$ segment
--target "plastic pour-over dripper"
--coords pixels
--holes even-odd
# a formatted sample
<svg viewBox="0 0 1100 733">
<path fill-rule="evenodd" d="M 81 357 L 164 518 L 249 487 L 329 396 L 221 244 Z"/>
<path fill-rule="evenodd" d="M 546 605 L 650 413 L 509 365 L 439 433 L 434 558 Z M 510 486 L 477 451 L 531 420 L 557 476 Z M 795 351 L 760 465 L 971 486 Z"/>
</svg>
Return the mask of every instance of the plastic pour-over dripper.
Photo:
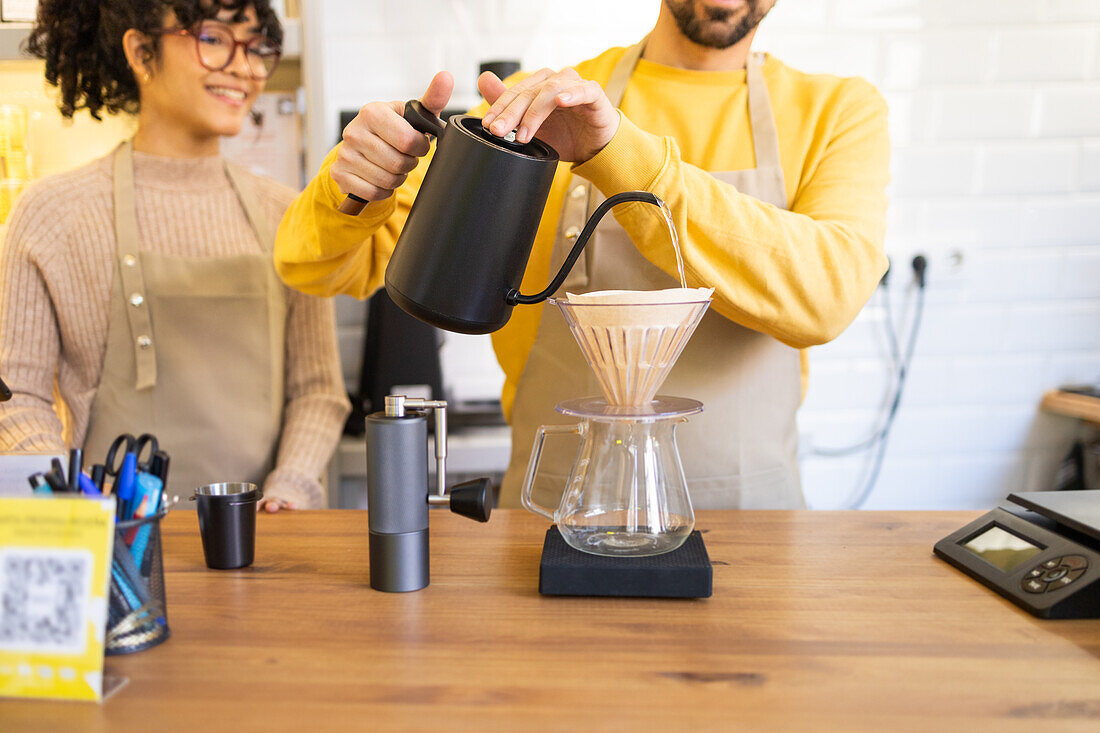
<svg viewBox="0 0 1100 733">
<path fill-rule="evenodd" d="M 642 406 L 650 403 L 668 375 L 711 302 L 712 288 L 675 288 L 655 291 L 604 291 L 580 295 L 568 294 L 566 299 L 550 299 L 561 311 L 588 364 L 595 375 L 609 404 L 621 406 Z"/>
</svg>

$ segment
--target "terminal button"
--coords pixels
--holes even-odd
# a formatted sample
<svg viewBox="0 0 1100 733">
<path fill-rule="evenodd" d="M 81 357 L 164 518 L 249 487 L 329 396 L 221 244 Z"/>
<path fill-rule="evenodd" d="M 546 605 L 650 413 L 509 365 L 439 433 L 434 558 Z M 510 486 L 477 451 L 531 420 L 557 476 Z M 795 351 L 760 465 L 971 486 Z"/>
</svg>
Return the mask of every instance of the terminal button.
<svg viewBox="0 0 1100 733">
<path fill-rule="evenodd" d="M 1040 580 L 1030 579 L 1022 582 L 1022 586 L 1025 591 L 1032 593 L 1044 593 L 1048 585 Z"/>
<path fill-rule="evenodd" d="M 1041 580 L 1047 582 L 1053 582 L 1061 579 L 1068 574 L 1068 568 L 1064 567 L 1060 567 L 1049 571 L 1044 575 L 1042 576 Z"/>
<path fill-rule="evenodd" d="M 1088 567 L 1088 561 L 1084 556 L 1078 555 L 1066 555 L 1061 560 L 1061 565 L 1068 567 L 1070 569 L 1084 569 Z"/>
<path fill-rule="evenodd" d="M 1072 583 L 1085 572 L 1083 569 L 1069 571 L 1067 574 L 1055 581 L 1050 583 L 1047 590 L 1050 592 L 1060 589 Z"/>
</svg>

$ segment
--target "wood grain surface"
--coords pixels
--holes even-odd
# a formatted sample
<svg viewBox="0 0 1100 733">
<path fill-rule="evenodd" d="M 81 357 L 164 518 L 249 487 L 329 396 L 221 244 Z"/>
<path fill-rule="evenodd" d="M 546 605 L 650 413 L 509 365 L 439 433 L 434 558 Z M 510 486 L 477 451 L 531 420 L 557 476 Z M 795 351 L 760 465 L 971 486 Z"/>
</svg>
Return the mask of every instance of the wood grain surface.
<svg viewBox="0 0 1100 733">
<path fill-rule="evenodd" d="M 1072 417 L 1080 418 L 1100 426 L 1100 398 L 1080 394 L 1058 391 L 1050 391 L 1045 394 L 1040 405 L 1045 411 Z"/>
<path fill-rule="evenodd" d="M 698 517 L 714 567 L 714 596 L 704 601 L 539 597 L 536 576 L 546 520 L 518 511 L 498 511 L 486 526 L 440 511 L 432 513 L 432 585 L 418 593 L 386 594 L 369 589 L 366 513 L 347 511 L 285 513 L 258 517 L 257 561 L 238 571 L 208 571 L 203 562 L 195 514 L 179 509 L 165 520 L 165 561 L 171 640 L 149 651 L 107 659 L 108 672 L 128 676 L 128 685 L 103 704 L 0 701 L 0 731 L 122 731 L 327 731 L 386 730 L 428 731 L 973 730 L 1021 731 L 1100 730 L 1100 620 L 1046 621 L 1034 618 L 933 556 L 933 543 L 978 515 L 970 512 L 703 512 Z"/>
</svg>

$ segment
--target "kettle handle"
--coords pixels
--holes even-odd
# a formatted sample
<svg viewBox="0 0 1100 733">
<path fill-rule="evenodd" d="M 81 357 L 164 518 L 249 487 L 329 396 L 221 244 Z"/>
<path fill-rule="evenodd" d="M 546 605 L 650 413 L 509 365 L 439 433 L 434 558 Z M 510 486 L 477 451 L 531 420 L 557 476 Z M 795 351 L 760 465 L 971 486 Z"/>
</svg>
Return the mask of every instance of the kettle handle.
<svg viewBox="0 0 1100 733">
<path fill-rule="evenodd" d="M 411 100 L 405 103 L 403 118 L 418 131 L 438 138 L 444 132 L 445 126 L 441 119 L 426 109 L 419 100 Z M 347 194 L 346 198 L 337 207 L 340 212 L 350 216 L 358 216 L 367 205 L 368 201 L 354 194 Z"/>
<path fill-rule="evenodd" d="M 521 504 L 528 510 L 543 515 L 552 521 L 556 521 L 552 510 L 535 502 L 532 496 L 532 492 L 540 461 L 544 443 L 548 434 L 581 434 L 581 429 L 578 423 L 568 425 L 541 425 L 537 430 L 535 441 L 526 472 L 521 492 Z"/>
<path fill-rule="evenodd" d="M 629 191 L 613 195 L 605 200 L 595 211 L 586 223 L 559 271 L 547 288 L 536 295 L 522 295 L 517 288 L 510 289 L 504 298 L 509 305 L 526 304 L 536 304 L 543 301 L 559 289 L 578 258 L 591 235 L 602 218 L 611 208 L 618 204 L 628 202 L 645 202 L 660 207 L 664 206 L 663 200 L 648 191 Z"/>
<path fill-rule="evenodd" d="M 415 129 L 420 132 L 437 137 L 441 136 L 445 130 L 445 124 L 439 117 L 427 110 L 419 100 L 408 100 L 404 106 L 403 118 Z"/>
</svg>

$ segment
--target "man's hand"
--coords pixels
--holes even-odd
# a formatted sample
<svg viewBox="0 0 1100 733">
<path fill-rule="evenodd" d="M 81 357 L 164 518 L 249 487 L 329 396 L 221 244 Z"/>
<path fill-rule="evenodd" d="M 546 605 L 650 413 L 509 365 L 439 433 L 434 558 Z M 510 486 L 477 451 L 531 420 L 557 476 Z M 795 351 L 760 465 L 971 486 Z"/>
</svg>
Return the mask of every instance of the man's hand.
<svg viewBox="0 0 1100 733">
<path fill-rule="evenodd" d="M 415 168 L 419 159 L 429 151 L 429 141 L 426 135 L 417 131 L 403 118 L 404 102 L 373 102 L 362 107 L 356 117 L 345 127 L 335 162 L 330 169 L 330 175 L 344 194 L 353 194 L 369 202 L 386 199 L 405 181 L 407 174 Z M 438 72 L 420 100 L 428 110 L 437 115 L 443 110 L 453 92 L 454 80 L 449 72 Z"/>
<path fill-rule="evenodd" d="M 612 140 L 619 124 L 619 114 L 597 82 L 582 79 L 573 68 L 566 68 L 559 72 L 543 69 L 507 89 L 500 79 L 490 72 L 483 73 L 478 80 L 479 91 L 491 105 L 482 122 L 494 135 L 503 136 L 515 129 L 517 142 L 528 143 L 536 134 L 556 150 L 564 162 L 585 163 Z"/>
</svg>

